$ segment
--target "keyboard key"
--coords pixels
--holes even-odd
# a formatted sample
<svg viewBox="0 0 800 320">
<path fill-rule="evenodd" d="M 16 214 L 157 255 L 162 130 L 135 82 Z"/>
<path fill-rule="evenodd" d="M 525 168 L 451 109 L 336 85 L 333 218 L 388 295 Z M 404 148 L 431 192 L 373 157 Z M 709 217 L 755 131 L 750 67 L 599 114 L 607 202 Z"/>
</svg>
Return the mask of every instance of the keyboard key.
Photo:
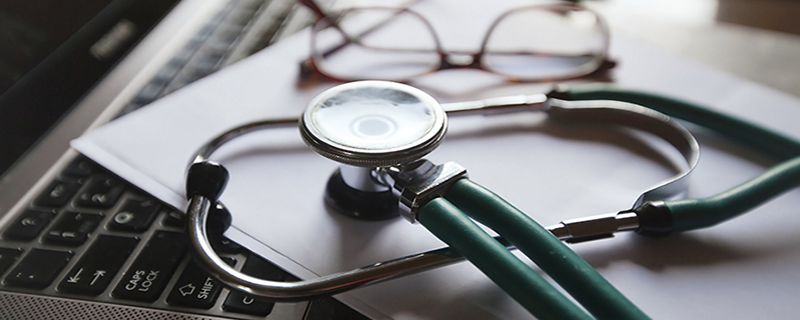
<svg viewBox="0 0 800 320">
<path fill-rule="evenodd" d="M 260 316 L 267 316 L 272 310 L 274 306 L 274 302 L 259 300 L 250 295 L 234 290 L 228 295 L 222 307 L 227 311 Z M 242 273 L 266 280 L 282 281 L 286 277 L 286 273 L 271 263 L 254 254 L 250 254 L 242 268 Z"/>
<path fill-rule="evenodd" d="M 110 208 L 115 204 L 124 191 L 124 185 L 122 181 L 105 174 L 99 174 L 91 177 L 88 183 L 88 185 L 79 195 L 77 201 L 77 205 L 81 207 L 94 208 Z"/>
<path fill-rule="evenodd" d="M 0 274 L 3 274 L 16 260 L 21 254 L 22 250 L 14 248 L 0 248 Z"/>
<path fill-rule="evenodd" d="M 42 289 L 50 285 L 61 270 L 65 267 L 72 256 L 72 252 L 50 250 L 35 248 L 30 251 L 15 268 L 5 277 L 5 284 L 9 286 L 36 289 Z"/>
<path fill-rule="evenodd" d="M 115 288 L 112 295 L 117 298 L 131 300 L 151 302 L 156 300 L 163 291 L 181 259 L 185 256 L 188 241 L 185 234 L 166 231 L 158 231 L 153 235 L 134 262 L 127 270 L 119 283 Z"/>
<path fill-rule="evenodd" d="M 156 81 L 156 79 L 153 79 L 146 85 L 141 89 L 133 99 L 133 102 L 135 102 L 143 104 L 147 104 L 157 99 L 164 86 L 166 81 Z"/>
<path fill-rule="evenodd" d="M 4 233 L 4 238 L 11 240 L 19 240 L 28 241 L 36 238 L 55 216 L 55 214 L 51 212 L 46 212 L 28 209 L 23 212 L 9 227 Z"/>
<path fill-rule="evenodd" d="M 59 291 L 71 293 L 95 296 L 103 292 L 135 248 L 138 243 L 138 238 L 132 237 L 124 237 L 108 235 L 100 235 L 97 239 L 78 262 L 60 283 L 57 288 Z"/>
<path fill-rule="evenodd" d="M 168 296 L 167 301 L 169 304 L 194 308 L 207 309 L 213 307 L 220 293 L 222 287 L 220 283 L 213 278 L 194 261 L 190 261 L 186 267 Z M 222 258 L 226 263 L 231 266 L 235 265 L 235 260 L 231 258 Z"/>
<path fill-rule="evenodd" d="M 68 203 L 78 190 L 80 188 L 80 184 L 75 182 L 68 182 L 55 180 L 34 200 L 34 205 L 45 207 L 61 207 Z"/>
<path fill-rule="evenodd" d="M 147 230 L 150 226 L 158 213 L 159 204 L 156 201 L 150 200 L 128 199 L 123 205 L 119 212 L 114 215 L 113 219 L 109 222 L 109 226 L 111 229 L 135 232 L 141 232 Z"/>
<path fill-rule="evenodd" d="M 79 156 L 70 163 L 62 172 L 64 176 L 77 178 L 88 177 L 97 171 L 96 165 L 85 157 Z"/>
<path fill-rule="evenodd" d="M 175 76 L 179 70 L 183 62 L 180 63 L 171 61 L 165 65 L 159 70 L 154 78 L 154 80 L 160 83 L 164 83 Z"/>
<path fill-rule="evenodd" d="M 222 232 L 229 227 L 231 220 L 230 214 L 222 206 L 218 205 L 211 208 L 208 225 L 208 237 L 213 249 L 218 253 L 235 254 L 245 251 L 242 246 L 222 236 Z M 166 209 L 162 210 L 164 213 L 163 224 L 166 226 L 182 228 L 185 226 L 186 214 L 172 209 Z M 222 210 L 222 212 L 216 212 L 213 210 Z M 223 220 L 218 220 L 220 218 Z"/>
<path fill-rule="evenodd" d="M 163 222 L 164 225 L 172 227 L 177 227 L 181 228 L 185 226 L 185 214 L 181 212 L 175 210 L 169 209 L 164 209 L 165 215 Z"/>
<path fill-rule="evenodd" d="M 88 236 L 99 224 L 104 215 L 97 213 L 65 212 L 64 211 L 44 236 L 43 240 L 50 243 L 72 246 L 78 246 L 82 244 L 87 240 Z"/>
<path fill-rule="evenodd" d="M 214 239 L 211 243 L 213 249 L 218 253 L 231 254 L 235 254 L 240 253 L 245 251 L 244 247 L 233 241 L 232 241 L 225 237 L 221 237 L 220 239 Z M 213 239 L 208 239 L 211 241 Z"/>
</svg>

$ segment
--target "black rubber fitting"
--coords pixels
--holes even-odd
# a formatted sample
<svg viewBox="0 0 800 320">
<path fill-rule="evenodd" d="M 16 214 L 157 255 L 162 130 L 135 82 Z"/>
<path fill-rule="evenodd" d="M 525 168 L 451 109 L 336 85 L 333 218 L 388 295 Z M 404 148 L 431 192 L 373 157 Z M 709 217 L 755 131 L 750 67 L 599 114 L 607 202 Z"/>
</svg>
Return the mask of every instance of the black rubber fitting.
<svg viewBox="0 0 800 320">
<path fill-rule="evenodd" d="M 188 171 L 186 185 L 187 198 L 190 199 L 197 195 L 202 195 L 214 203 L 219 198 L 227 183 L 229 176 L 228 170 L 218 163 L 210 161 L 192 163 Z"/>
<path fill-rule="evenodd" d="M 673 220 L 672 213 L 663 201 L 650 201 L 632 210 L 637 214 L 639 222 L 639 228 L 635 231 L 639 234 L 651 237 L 663 237 L 672 233 L 673 229 Z"/>
<path fill-rule="evenodd" d="M 569 88 L 569 86 L 565 84 L 557 84 L 551 91 L 546 94 L 547 98 L 552 98 L 564 100 L 571 100 L 572 97 Z"/>
<path fill-rule="evenodd" d="M 328 180 L 324 198 L 326 203 L 337 212 L 350 217 L 362 220 L 371 220 L 371 221 L 392 219 L 399 216 L 398 209 L 398 200 L 390 190 L 383 192 L 367 192 L 355 189 L 346 184 L 341 175 L 341 171 L 337 169 Z"/>
<path fill-rule="evenodd" d="M 207 233 L 210 239 L 212 237 L 215 237 L 221 238 L 224 233 L 230 226 L 232 222 L 232 216 L 230 213 L 221 203 L 217 202 L 216 204 L 209 209 L 208 217 L 206 223 Z"/>
</svg>

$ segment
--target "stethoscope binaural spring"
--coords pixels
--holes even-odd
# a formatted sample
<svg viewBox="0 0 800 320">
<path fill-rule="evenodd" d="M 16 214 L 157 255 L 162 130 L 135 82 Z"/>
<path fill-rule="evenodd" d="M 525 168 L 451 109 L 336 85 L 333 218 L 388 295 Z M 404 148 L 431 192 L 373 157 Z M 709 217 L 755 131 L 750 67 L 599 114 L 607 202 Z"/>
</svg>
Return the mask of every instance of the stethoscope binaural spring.
<svg viewBox="0 0 800 320">
<path fill-rule="evenodd" d="M 214 276 L 228 286 L 254 295 L 278 299 L 299 299 L 339 292 L 458 261 L 465 255 L 492 278 L 491 273 L 518 271 L 479 266 L 485 254 L 503 255 L 494 244 L 486 241 L 487 251 L 476 256 L 472 248 L 458 247 L 459 234 L 448 242 L 448 228 L 440 229 L 442 225 L 462 224 L 468 230 L 470 222 L 468 216 L 489 226 L 505 237 L 497 239 L 506 246 L 519 248 L 560 284 L 593 315 L 599 318 L 638 318 L 645 316 L 598 275 L 555 275 L 548 271 L 560 266 L 537 256 L 531 240 L 520 238 L 539 229 L 519 214 L 513 215 L 500 198 L 468 180 L 466 169 L 455 163 L 436 164 L 421 158 L 435 149 L 446 135 L 448 116 L 479 113 L 486 114 L 526 111 L 541 111 L 558 120 L 601 122 L 628 126 L 653 133 L 671 144 L 684 156 L 688 169 L 646 191 L 636 200 L 632 209 L 616 213 L 565 221 L 547 228 L 550 238 L 537 236 L 536 245 L 562 250 L 560 240 L 578 242 L 607 237 L 618 231 L 635 231 L 642 234 L 661 235 L 708 226 L 732 217 L 797 184 L 796 176 L 800 175 L 800 160 L 791 160 L 770 170 L 751 186 L 744 184 L 743 194 L 727 194 L 729 198 L 672 200 L 686 189 L 688 177 L 699 160 L 699 147 L 693 136 L 682 126 L 663 114 L 625 101 L 642 103 L 726 133 L 741 134 L 742 127 L 764 139 L 783 145 L 766 151 L 781 156 L 800 155 L 800 144 L 752 125 L 675 100 L 635 92 L 605 89 L 585 91 L 559 90 L 543 95 L 519 96 L 443 105 L 416 88 L 386 81 L 360 81 L 337 86 L 322 93 L 312 100 L 301 118 L 255 122 L 228 131 L 205 145 L 195 158 L 187 176 L 187 194 L 189 198 L 189 231 L 195 259 Z M 219 164 L 207 159 L 225 142 L 252 131 L 299 124 L 304 142 L 317 153 L 343 164 L 328 180 L 325 198 L 327 204 L 343 214 L 360 219 L 389 219 L 400 214 L 412 222 L 418 221 L 452 246 L 380 263 L 316 279 L 293 282 L 268 281 L 244 275 L 225 264 L 214 252 L 207 238 L 205 224 L 210 206 L 215 205 L 227 180 L 227 171 Z M 535 315 L 552 314 L 573 317 L 586 316 L 567 301 L 556 299 L 545 309 L 514 297 Z M 482 221 L 481 212 L 471 212 L 487 203 L 492 204 L 483 211 L 504 207 L 499 214 L 510 217 L 506 222 Z M 713 202 L 734 203 L 722 213 L 696 213 Z M 522 280 L 530 291 L 548 292 L 536 278 Z M 737 197 L 754 198 L 753 204 L 737 201 Z M 514 224 L 523 224 L 532 229 L 517 230 Z M 568 263 L 581 264 L 578 257 Z M 567 101 L 598 98 L 594 101 Z M 455 217 L 450 220 L 428 217 Z M 524 271 L 519 277 L 530 277 Z"/>
</svg>

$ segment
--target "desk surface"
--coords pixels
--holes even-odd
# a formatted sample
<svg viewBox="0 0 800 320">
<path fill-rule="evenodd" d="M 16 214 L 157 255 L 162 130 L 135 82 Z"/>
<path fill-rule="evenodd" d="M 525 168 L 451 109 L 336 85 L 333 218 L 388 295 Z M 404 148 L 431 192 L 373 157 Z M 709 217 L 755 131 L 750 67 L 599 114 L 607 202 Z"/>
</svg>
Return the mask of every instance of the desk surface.
<svg viewBox="0 0 800 320">
<path fill-rule="evenodd" d="M 798 313 L 796 301 L 798 294 L 796 265 L 800 264 L 800 248 L 796 247 L 798 216 L 785 213 L 800 205 L 796 194 L 774 201 L 755 212 L 715 228 L 672 238 L 668 241 L 652 241 L 625 234 L 614 240 L 586 243 L 573 247 L 642 309 L 657 318 L 785 318 Z M 424 230 L 398 220 L 363 229 L 363 221 L 348 220 L 325 209 L 320 197 L 315 201 L 307 196 L 324 194 L 324 181 L 337 166 L 307 151 L 293 130 L 244 137 L 216 155 L 233 174 L 222 201 L 237 215 L 228 236 L 306 279 L 440 246 Z M 521 208 L 527 208 L 545 223 L 626 208 L 642 189 L 673 172 L 659 157 L 650 157 L 638 140 L 620 139 L 591 127 L 559 129 L 538 125 L 536 114 L 529 117 L 463 119 L 458 126 L 453 120 L 451 140 L 430 157 L 439 162 L 454 160 L 469 168 L 473 178 Z M 76 141 L 76 148 L 122 176 L 176 206 L 185 205 L 183 193 L 185 161 L 213 135 L 241 123 L 265 117 L 295 116 L 321 87 L 300 89 L 285 76 L 297 77 L 296 63 L 308 55 L 308 33 L 293 37 L 129 115 Z M 670 95 L 707 105 L 799 137 L 795 119 L 800 119 L 800 105 L 795 98 L 744 82 L 620 36 L 611 47 L 620 60 L 615 76 L 621 85 Z M 468 264 L 458 264 L 346 293 L 341 298 L 380 318 L 525 319 L 526 313 Z M 763 160 L 708 133 L 698 132 L 704 146 L 704 158 L 693 177 L 692 196 L 709 196 L 764 171 Z M 607 14 L 615 27 L 628 26 L 634 36 L 659 35 L 652 30 L 678 31 L 683 29 L 637 14 L 642 23 L 638 26 Z M 525 84 L 514 84 L 468 93 L 485 97 L 536 92 Z M 688 37 L 704 34 L 691 28 L 718 28 L 713 24 L 684 24 Z M 264 200 L 270 203 L 270 222 L 264 224 Z M 507 120 L 526 135 L 509 132 Z M 463 72 L 450 77 L 463 82 L 469 81 Z M 456 22 L 475 22 L 471 17 L 459 16 Z M 303 187 L 303 193 L 285 187 L 290 184 Z M 148 152 L 136 152 L 132 146 L 145 146 Z M 752 108 L 755 102 L 765 104 L 763 109 Z M 474 1 L 478 4 L 493 5 L 497 2 Z M 185 114 L 203 116 L 191 120 Z M 153 159 L 152 154 L 170 155 Z"/>
</svg>

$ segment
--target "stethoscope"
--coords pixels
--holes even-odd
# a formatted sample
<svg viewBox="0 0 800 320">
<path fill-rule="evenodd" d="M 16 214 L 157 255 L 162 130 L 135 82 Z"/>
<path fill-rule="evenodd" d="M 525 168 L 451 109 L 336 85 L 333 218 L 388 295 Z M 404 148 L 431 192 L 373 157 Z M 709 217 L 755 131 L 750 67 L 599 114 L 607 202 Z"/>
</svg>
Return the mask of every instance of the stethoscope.
<svg viewBox="0 0 800 320">
<path fill-rule="evenodd" d="M 601 319 L 646 318 L 644 314 L 561 241 L 578 242 L 610 237 L 616 232 L 631 231 L 650 236 L 659 236 L 711 226 L 741 214 L 800 183 L 800 143 L 771 131 L 713 111 L 681 101 L 650 94 L 604 87 L 581 90 L 559 88 L 547 94 L 508 97 L 442 105 L 423 91 L 404 84 L 382 81 L 361 81 L 343 84 L 324 91 L 309 103 L 301 118 L 258 121 L 231 129 L 205 144 L 197 153 L 187 172 L 188 230 L 195 260 L 225 285 L 252 295 L 273 299 L 304 299 L 337 293 L 467 259 L 538 318 L 590 318 L 586 313 L 510 253 L 508 249 L 519 249 L 560 285 L 593 316 Z M 217 149 L 234 138 L 259 130 L 298 125 L 304 142 L 318 154 L 342 164 L 327 182 L 325 202 L 338 212 L 359 219 L 388 219 L 400 215 L 413 222 L 418 222 L 450 246 L 315 279 L 292 282 L 275 282 L 251 277 L 232 268 L 215 253 L 207 235 L 207 221 L 228 180 L 228 172 L 221 164 L 208 160 Z M 495 194 L 470 180 L 465 168 L 453 162 L 435 164 L 423 158 L 441 143 L 447 131 L 448 116 L 518 112 L 544 112 L 552 119 L 574 122 L 600 122 L 626 126 L 655 134 L 680 152 L 686 162 L 686 170 L 640 194 L 631 209 L 609 214 L 570 220 L 545 228 Z M 682 199 L 689 177 L 699 160 L 699 146 L 692 134 L 666 114 L 706 127 L 780 159 L 789 159 L 751 180 L 718 195 L 700 199 Z M 501 237 L 490 237 L 473 220 L 495 230 Z"/>
</svg>

